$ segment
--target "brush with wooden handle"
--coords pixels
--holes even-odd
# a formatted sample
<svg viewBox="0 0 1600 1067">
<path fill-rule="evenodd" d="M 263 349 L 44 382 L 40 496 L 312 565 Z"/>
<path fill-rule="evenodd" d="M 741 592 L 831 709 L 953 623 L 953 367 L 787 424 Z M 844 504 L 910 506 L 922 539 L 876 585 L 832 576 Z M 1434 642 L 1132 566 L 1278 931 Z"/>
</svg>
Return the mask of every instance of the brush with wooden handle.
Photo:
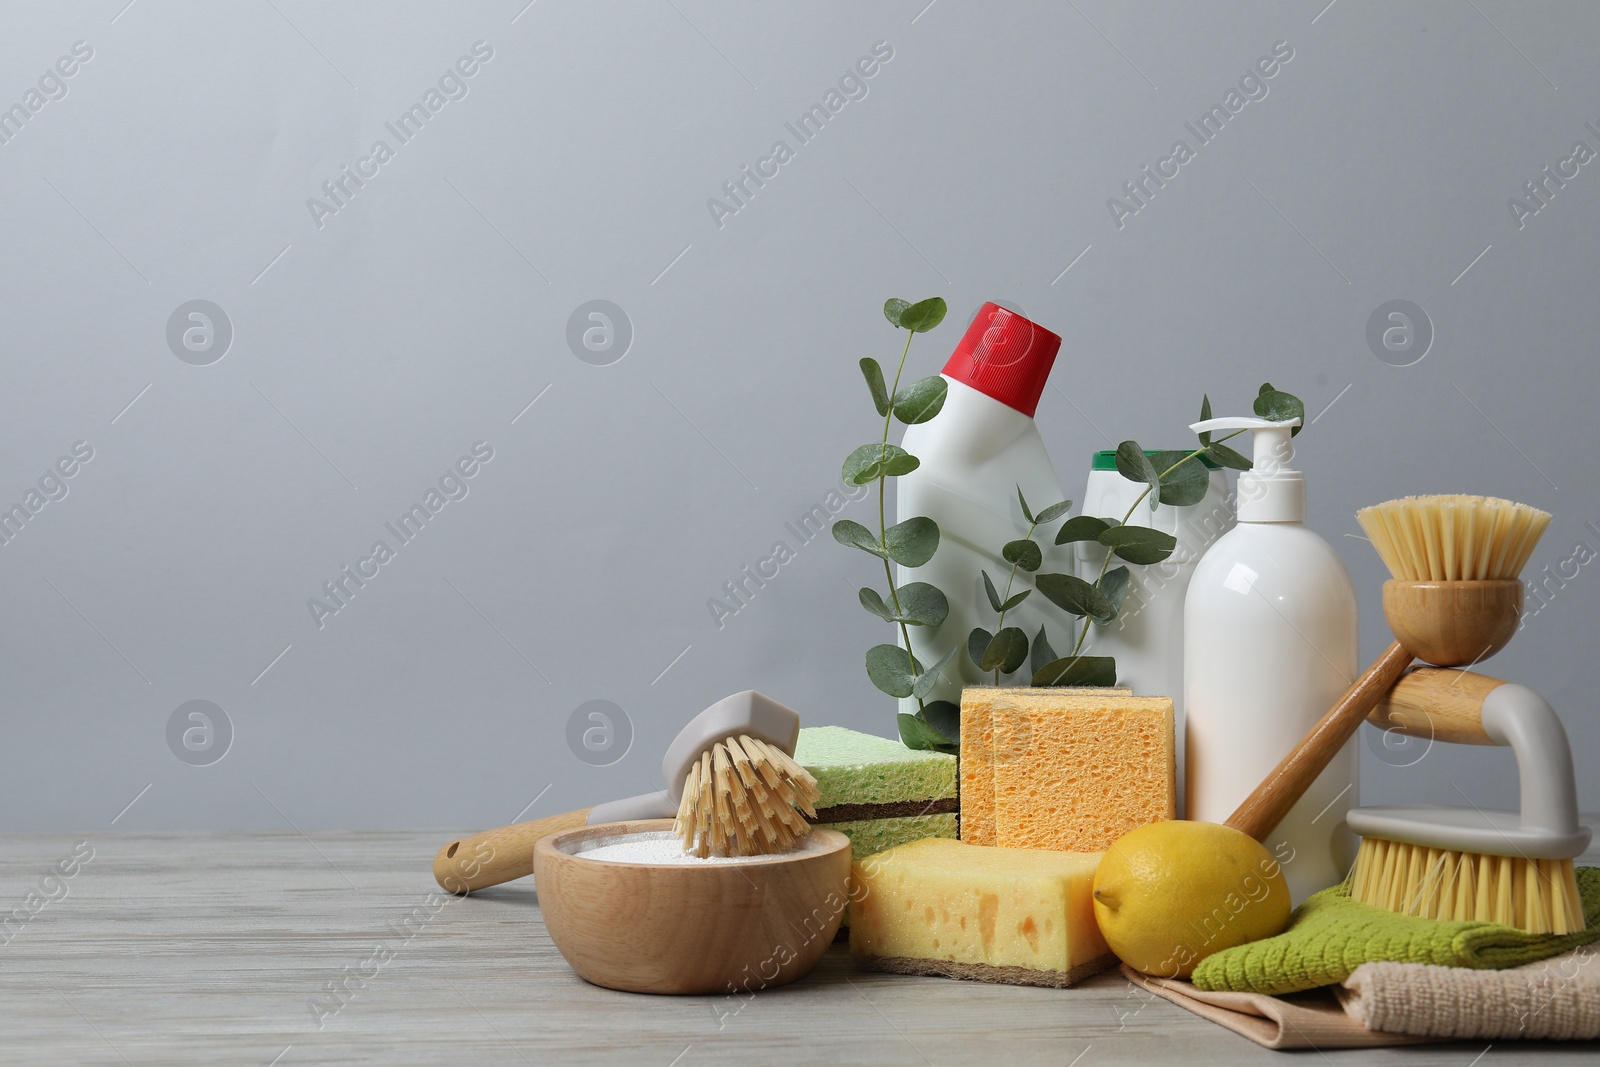
<svg viewBox="0 0 1600 1067">
<path fill-rule="evenodd" d="M 685 848 L 704 855 L 771 853 L 790 846 L 811 828 L 795 807 L 810 815 L 817 796 L 816 781 L 791 759 L 801 723 L 797 712 L 757 692 L 745 691 L 720 700 L 693 718 L 668 747 L 662 761 L 665 790 L 483 832 L 447 843 L 436 855 L 432 867 L 438 884 L 451 893 L 464 894 L 533 874 L 533 844 L 550 834 L 588 824 L 678 817 L 690 827 Z M 725 773 L 718 764 L 719 759 L 729 763 Z M 695 784 L 688 797 L 684 787 Z"/>
<path fill-rule="evenodd" d="M 1518 576 L 1552 517 L 1546 512 L 1502 499 L 1459 495 L 1407 497 L 1360 510 L 1356 515 L 1394 577 L 1384 583 L 1383 610 L 1396 638 L 1226 822 L 1260 841 L 1270 833 L 1416 658 L 1446 668 L 1478 663 L 1502 649 L 1517 631 L 1523 592 Z"/>
</svg>

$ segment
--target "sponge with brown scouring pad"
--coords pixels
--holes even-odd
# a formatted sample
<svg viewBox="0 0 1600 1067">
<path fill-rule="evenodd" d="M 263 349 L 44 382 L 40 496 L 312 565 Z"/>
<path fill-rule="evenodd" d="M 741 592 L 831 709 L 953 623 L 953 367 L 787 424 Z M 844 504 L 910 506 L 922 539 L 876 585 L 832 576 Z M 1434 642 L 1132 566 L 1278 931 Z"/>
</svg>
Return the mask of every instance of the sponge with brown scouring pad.
<svg viewBox="0 0 1600 1067">
<path fill-rule="evenodd" d="M 957 837 L 956 756 L 942 753 L 912 750 L 901 743 L 837 726 L 801 727 L 793 758 L 815 778 L 821 795 L 815 803 L 817 823 L 842 832 L 852 840 L 852 855 L 857 860 L 912 840 L 929 837 Z"/>
</svg>

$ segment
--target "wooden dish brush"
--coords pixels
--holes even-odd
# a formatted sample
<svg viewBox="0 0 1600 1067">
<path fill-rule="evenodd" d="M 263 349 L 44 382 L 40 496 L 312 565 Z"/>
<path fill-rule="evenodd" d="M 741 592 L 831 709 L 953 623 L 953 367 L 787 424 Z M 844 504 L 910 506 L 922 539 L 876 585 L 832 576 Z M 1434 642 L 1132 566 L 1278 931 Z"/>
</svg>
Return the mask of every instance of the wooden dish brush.
<svg viewBox="0 0 1600 1067">
<path fill-rule="evenodd" d="M 676 810 L 692 829 L 685 851 L 704 841 L 702 855 L 727 855 L 730 848 L 765 854 L 796 843 L 810 828 L 791 805 L 799 802 L 809 814 L 817 795 L 816 781 L 790 758 L 801 726 L 799 713 L 755 691 L 744 691 L 719 700 L 692 718 L 667 747 L 661 765 L 665 789 L 482 832 L 446 843 L 435 856 L 433 868 L 437 882 L 451 893 L 464 894 L 533 874 L 535 843 L 553 834 L 587 825 L 671 818 Z M 731 769 L 718 780 L 718 751 Z M 680 786 L 689 786 L 680 801 Z M 711 783 L 709 795 L 701 779 Z"/>
<path fill-rule="evenodd" d="M 1365 670 L 1228 820 L 1228 824 L 1261 840 L 1276 826 L 1416 658 L 1449 668 L 1478 662 L 1503 648 L 1517 630 L 1523 588 L 1516 578 L 1549 521 L 1548 513 L 1504 500 L 1470 496 L 1407 497 L 1360 510 L 1357 517 L 1395 577 L 1383 585 L 1384 613 L 1397 639 Z"/>
</svg>

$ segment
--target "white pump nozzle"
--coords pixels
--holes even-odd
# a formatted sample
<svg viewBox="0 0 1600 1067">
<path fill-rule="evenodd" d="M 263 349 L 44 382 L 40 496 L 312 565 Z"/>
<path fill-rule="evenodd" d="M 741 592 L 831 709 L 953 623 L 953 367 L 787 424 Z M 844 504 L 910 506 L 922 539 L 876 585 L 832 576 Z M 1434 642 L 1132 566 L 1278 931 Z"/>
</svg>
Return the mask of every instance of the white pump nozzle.
<svg viewBox="0 0 1600 1067">
<path fill-rule="evenodd" d="M 1293 429 L 1301 425 L 1301 418 L 1275 421 L 1254 417 L 1222 417 L 1190 424 L 1195 433 L 1223 430 L 1254 430 L 1253 468 L 1239 475 L 1237 494 L 1237 519 L 1242 522 L 1303 522 L 1305 516 L 1303 475 L 1288 467 L 1294 456 L 1291 438 Z"/>
</svg>

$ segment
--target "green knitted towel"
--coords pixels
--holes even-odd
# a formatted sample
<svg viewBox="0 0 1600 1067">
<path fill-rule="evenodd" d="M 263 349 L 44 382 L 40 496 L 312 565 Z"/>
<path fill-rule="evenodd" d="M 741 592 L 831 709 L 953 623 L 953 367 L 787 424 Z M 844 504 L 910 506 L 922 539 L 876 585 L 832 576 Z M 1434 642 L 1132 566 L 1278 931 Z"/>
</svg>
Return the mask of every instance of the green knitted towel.
<svg viewBox="0 0 1600 1067">
<path fill-rule="evenodd" d="M 1600 868 L 1578 868 L 1576 872 L 1587 928 L 1569 935 L 1533 935 L 1501 924 L 1478 921 L 1445 922 L 1405 916 L 1355 901 L 1344 884 L 1311 895 L 1295 912 L 1285 933 L 1218 952 L 1202 960 L 1191 975 L 1196 989 L 1282 995 L 1342 982 L 1361 964 L 1369 962 L 1405 962 L 1480 969 L 1505 969 L 1549 958 L 1600 938 Z"/>
</svg>

